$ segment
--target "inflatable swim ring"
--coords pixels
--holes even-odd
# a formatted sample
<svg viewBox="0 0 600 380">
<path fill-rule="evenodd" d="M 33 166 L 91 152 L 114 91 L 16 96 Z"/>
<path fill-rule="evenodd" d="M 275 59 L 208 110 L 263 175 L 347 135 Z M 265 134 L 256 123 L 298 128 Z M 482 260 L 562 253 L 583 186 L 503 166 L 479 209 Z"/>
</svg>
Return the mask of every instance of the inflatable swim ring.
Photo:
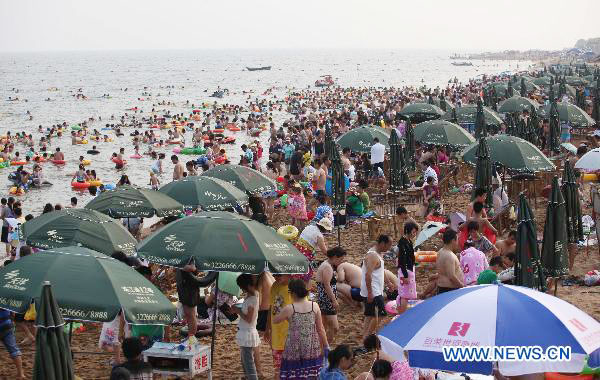
<svg viewBox="0 0 600 380">
<path fill-rule="evenodd" d="M 71 130 L 77 131 L 82 129 L 81 126 L 77 125 L 72 125 L 71 128 Z"/>
<path fill-rule="evenodd" d="M 548 380 L 591 380 L 595 377 L 593 375 L 569 374 L 564 374 L 553 372 L 549 372 L 545 373 L 545 379 Z"/>
<path fill-rule="evenodd" d="M 188 155 L 201 155 L 206 153 L 206 150 L 207 149 L 198 147 L 199 148 L 192 147 L 188 147 L 180 150 L 181 154 Z"/>
<path fill-rule="evenodd" d="M 227 144 L 234 144 L 236 140 L 235 137 L 229 136 L 230 137 L 226 137 L 222 142 L 222 143 Z"/>
<path fill-rule="evenodd" d="M 234 125 L 230 125 L 232 126 L 228 126 L 227 128 L 229 131 L 238 132 L 236 131 L 241 131 L 241 128 Z"/>
<path fill-rule="evenodd" d="M 586 182 L 594 181 L 598 181 L 598 175 L 594 173 L 585 173 L 587 174 L 583 174 L 583 181 Z"/>
<path fill-rule="evenodd" d="M 84 144 L 82 145 L 88 144 L 88 140 L 86 139 L 80 141 L 78 141 L 77 144 Z"/>
<path fill-rule="evenodd" d="M 64 160 L 51 160 L 52 163 L 56 165 L 63 165 L 67 162 Z"/>
<path fill-rule="evenodd" d="M 90 184 L 89 182 L 72 182 L 71 184 L 72 188 L 77 189 L 85 189 L 89 188 Z"/>
<path fill-rule="evenodd" d="M 46 162 L 46 159 L 43 157 L 39 156 L 35 156 L 32 160 L 39 163 Z"/>
<path fill-rule="evenodd" d="M 415 261 L 419 263 L 431 263 L 436 262 L 437 258 L 437 252 L 435 251 L 418 251 L 416 252 L 415 253 Z"/>
<path fill-rule="evenodd" d="M 93 150 L 89 150 L 88 149 L 87 154 L 96 155 L 100 153 L 100 151 L 96 150 L 91 149 Z"/>
<path fill-rule="evenodd" d="M 28 162 L 24 161 L 11 161 L 11 165 L 13 166 L 24 165 Z"/>
<path fill-rule="evenodd" d="M 89 185 L 92 186 L 94 186 L 98 187 L 102 185 L 102 181 L 97 179 L 98 180 L 93 180 L 89 181 Z"/>
<path fill-rule="evenodd" d="M 104 187 L 105 190 L 112 190 L 116 188 L 116 185 L 114 184 L 105 184 Z"/>
<path fill-rule="evenodd" d="M 7 162 L 0 162 L 0 168 L 5 168 L 9 166 L 10 166 L 10 162 L 6 161 Z"/>
<path fill-rule="evenodd" d="M 215 158 L 214 161 L 216 164 L 221 164 L 225 163 L 226 159 L 224 156 L 222 156 Z"/>
<path fill-rule="evenodd" d="M 182 148 L 180 147 L 174 147 L 172 151 L 173 151 L 173 153 L 177 154 L 181 153 Z"/>
<path fill-rule="evenodd" d="M 85 159 L 80 162 L 80 163 L 84 165 L 85 166 L 89 165 L 91 164 L 91 160 L 87 160 Z"/>
<path fill-rule="evenodd" d="M 110 159 L 116 164 L 121 165 L 125 165 L 126 163 L 126 161 L 124 160 L 119 160 L 119 159 L 115 157 L 115 158 Z"/>
<path fill-rule="evenodd" d="M 215 134 L 216 133 L 224 133 L 225 129 L 221 128 L 217 128 L 213 130 Z"/>
<path fill-rule="evenodd" d="M 287 240 L 291 240 L 295 239 L 298 235 L 299 232 L 297 227 L 290 225 L 285 225 L 280 227 L 277 231 L 278 234 Z"/>
<path fill-rule="evenodd" d="M 25 192 L 22 188 L 18 188 L 13 186 L 13 187 L 10 188 L 9 191 L 10 194 L 19 196 L 24 194 Z"/>
<path fill-rule="evenodd" d="M 135 159 L 140 159 L 143 157 L 139 154 L 134 154 L 130 156 L 130 158 Z"/>
</svg>

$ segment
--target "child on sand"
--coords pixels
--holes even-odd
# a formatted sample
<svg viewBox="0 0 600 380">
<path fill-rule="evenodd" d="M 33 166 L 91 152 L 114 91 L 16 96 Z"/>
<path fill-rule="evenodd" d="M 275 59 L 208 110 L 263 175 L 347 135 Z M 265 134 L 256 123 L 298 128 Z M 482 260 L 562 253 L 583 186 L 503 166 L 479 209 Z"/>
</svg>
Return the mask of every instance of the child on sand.
<svg viewBox="0 0 600 380">
<path fill-rule="evenodd" d="M 153 171 L 150 171 L 150 184 L 153 190 L 157 190 L 159 189 L 160 183 L 156 175 Z"/>
<path fill-rule="evenodd" d="M 288 207 L 287 207 L 289 215 L 292 217 L 292 225 L 296 226 L 301 230 L 302 224 L 307 221 L 306 201 L 303 194 L 301 185 L 296 184 L 290 188 L 290 192 L 288 194 Z"/>
<path fill-rule="evenodd" d="M 249 274 L 240 274 L 236 280 L 237 284 L 246 294 L 246 298 L 241 306 L 236 305 L 231 309 L 241 317 L 238 324 L 238 331 L 236 335 L 236 341 L 240 348 L 242 366 L 247 380 L 257 380 L 258 378 L 255 362 L 259 356 L 259 352 L 260 338 L 256 327 L 258 315 L 258 293 L 256 288 L 255 277 Z"/>
</svg>

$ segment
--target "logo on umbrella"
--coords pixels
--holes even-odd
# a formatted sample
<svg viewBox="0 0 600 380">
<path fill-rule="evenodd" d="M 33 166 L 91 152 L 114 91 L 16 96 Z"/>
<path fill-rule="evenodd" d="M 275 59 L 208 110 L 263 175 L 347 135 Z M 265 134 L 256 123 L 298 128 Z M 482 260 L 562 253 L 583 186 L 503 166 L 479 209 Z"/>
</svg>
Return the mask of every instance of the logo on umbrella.
<svg viewBox="0 0 600 380">
<path fill-rule="evenodd" d="M 23 286 L 30 280 L 26 278 L 19 278 L 19 269 L 8 272 L 4 276 L 5 281 L 6 279 L 6 283 L 3 288 L 7 288 L 22 291 L 27 289 Z"/>
<path fill-rule="evenodd" d="M 48 230 L 47 232 L 48 240 L 51 241 L 58 243 L 62 243 L 63 241 L 63 237 L 57 234 L 59 233 L 55 230 Z"/>
<path fill-rule="evenodd" d="M 186 249 L 182 248 L 185 246 L 186 242 L 182 241 L 178 241 L 175 235 L 171 234 L 172 235 L 169 235 L 164 238 L 164 243 L 165 241 L 166 245 L 165 249 L 170 251 L 181 252 L 182 252 Z"/>
<path fill-rule="evenodd" d="M 453 322 L 449 330 L 447 335 L 456 336 L 462 336 L 462 337 L 466 336 L 471 324 L 469 323 L 457 322 Z"/>
</svg>

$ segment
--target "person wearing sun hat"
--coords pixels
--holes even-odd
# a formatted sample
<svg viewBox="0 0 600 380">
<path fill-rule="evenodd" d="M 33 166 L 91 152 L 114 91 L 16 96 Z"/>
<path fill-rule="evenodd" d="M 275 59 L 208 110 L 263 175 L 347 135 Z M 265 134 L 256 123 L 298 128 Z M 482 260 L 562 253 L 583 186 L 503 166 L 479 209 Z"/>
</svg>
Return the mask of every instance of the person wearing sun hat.
<svg viewBox="0 0 600 380">
<path fill-rule="evenodd" d="M 295 245 L 300 252 L 305 255 L 311 264 L 314 260 L 317 249 L 323 257 L 326 255 L 327 250 L 327 246 L 324 238 L 323 233 L 332 231 L 333 227 L 332 221 L 328 218 L 324 217 L 315 224 L 309 224 L 303 229 Z M 295 275 L 295 277 L 300 278 L 307 282 L 311 279 L 313 270 L 311 265 L 308 273 L 301 275 Z"/>
</svg>

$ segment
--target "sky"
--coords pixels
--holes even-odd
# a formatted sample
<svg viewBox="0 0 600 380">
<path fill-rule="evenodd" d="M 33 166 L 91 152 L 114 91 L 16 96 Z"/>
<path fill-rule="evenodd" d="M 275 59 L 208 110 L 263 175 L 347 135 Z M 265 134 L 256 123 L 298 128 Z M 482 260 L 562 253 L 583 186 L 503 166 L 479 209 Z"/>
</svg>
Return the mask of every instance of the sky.
<svg viewBox="0 0 600 380">
<path fill-rule="evenodd" d="M 579 38 L 600 37 L 600 0 L 293 0 L 4 0 L 0 0 L 0 52 L 29 51 L 65 51 L 140 49 L 275 49 L 319 48 L 436 49 L 463 51 L 495 51 L 509 49 L 560 49 L 573 46 Z"/>
</svg>

